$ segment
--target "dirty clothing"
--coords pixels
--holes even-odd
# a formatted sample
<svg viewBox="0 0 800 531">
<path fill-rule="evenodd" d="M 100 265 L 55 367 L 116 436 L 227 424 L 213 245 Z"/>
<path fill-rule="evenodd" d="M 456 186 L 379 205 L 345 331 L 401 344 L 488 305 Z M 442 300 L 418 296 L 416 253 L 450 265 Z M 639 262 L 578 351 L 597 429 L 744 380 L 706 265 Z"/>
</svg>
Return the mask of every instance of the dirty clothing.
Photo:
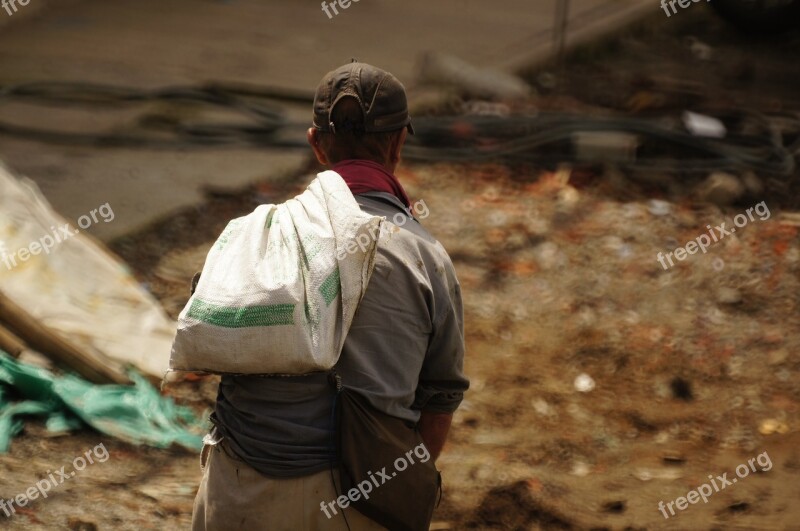
<svg viewBox="0 0 800 531">
<path fill-rule="evenodd" d="M 350 507 L 326 517 L 323 504 L 338 498 L 336 485 L 340 486 L 334 449 L 333 390 L 324 373 L 292 377 L 222 376 L 210 435 L 204 453 L 208 457 L 193 513 L 193 530 L 338 530 L 369 531 L 384 528 Z M 444 249 L 414 218 L 401 200 L 390 193 L 375 191 L 354 196 L 364 212 L 387 218 L 385 233 L 373 235 L 379 240 L 374 272 L 352 324 L 336 368 L 345 386 L 360 392 L 378 411 L 417 423 L 423 410 L 452 414 L 460 404 L 469 384 L 463 373 L 464 341 L 461 293 L 452 263 Z"/>
<path fill-rule="evenodd" d="M 359 204 L 366 213 L 386 217 L 391 223 L 379 240 L 375 269 L 346 339 L 337 368 L 345 386 L 357 390 L 376 408 L 390 415 L 417 423 L 422 409 L 451 414 L 459 405 L 469 384 L 462 371 L 464 351 L 461 292 L 452 263 L 444 249 L 408 212 L 396 197 L 383 191 L 356 195 Z M 333 426 L 332 422 L 333 392 L 323 374 L 295 377 L 222 376 L 214 419 L 220 435 L 227 438 L 234 453 L 263 475 L 283 478 L 304 476 L 328 469 L 334 457 L 332 451 Z"/>
<path fill-rule="evenodd" d="M 351 508 L 342 509 L 334 504 L 333 510 L 329 505 L 325 507 L 328 517 L 320 504 L 333 502 L 337 497 L 332 482 L 330 470 L 304 477 L 287 479 L 267 478 L 249 466 L 232 452 L 224 441 L 214 446 L 207 445 L 203 451 L 204 474 L 194 504 L 192 531 L 348 531 L 348 524 L 351 531 L 380 531 L 384 528 Z M 339 486 L 338 471 L 333 471 Z"/>
</svg>

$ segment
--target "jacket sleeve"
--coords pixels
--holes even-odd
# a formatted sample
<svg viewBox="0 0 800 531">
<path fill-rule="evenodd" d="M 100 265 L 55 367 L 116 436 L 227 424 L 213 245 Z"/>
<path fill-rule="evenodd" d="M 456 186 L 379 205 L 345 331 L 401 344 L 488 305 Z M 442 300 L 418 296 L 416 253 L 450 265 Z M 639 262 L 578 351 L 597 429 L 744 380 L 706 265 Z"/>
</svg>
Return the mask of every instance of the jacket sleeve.
<svg viewBox="0 0 800 531">
<path fill-rule="evenodd" d="M 460 288 L 451 263 L 445 276 L 447 286 L 443 286 L 442 293 L 436 303 L 440 311 L 434 322 L 426 356 L 420 375 L 413 409 L 445 413 L 453 413 L 461 403 L 465 392 L 469 387 L 469 382 L 463 372 L 465 349 L 464 339 L 463 308 Z"/>
</svg>

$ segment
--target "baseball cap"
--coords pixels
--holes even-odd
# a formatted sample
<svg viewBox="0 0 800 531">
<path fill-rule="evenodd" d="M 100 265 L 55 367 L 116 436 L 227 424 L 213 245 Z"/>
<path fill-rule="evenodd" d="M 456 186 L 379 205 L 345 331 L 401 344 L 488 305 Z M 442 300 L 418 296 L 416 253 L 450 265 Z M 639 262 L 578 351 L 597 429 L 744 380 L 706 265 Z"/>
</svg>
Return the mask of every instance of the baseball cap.
<svg viewBox="0 0 800 531">
<path fill-rule="evenodd" d="M 318 86 L 314 101 L 314 110 L 313 127 L 320 131 L 336 134 L 336 127 L 332 122 L 332 113 L 337 104 L 344 98 L 349 97 L 357 101 L 362 111 L 363 123 L 356 126 L 368 133 L 390 132 L 406 127 L 412 135 L 414 132 L 408 110 L 407 100 L 404 86 L 390 73 L 371 65 L 355 60 L 326 74 Z"/>
</svg>

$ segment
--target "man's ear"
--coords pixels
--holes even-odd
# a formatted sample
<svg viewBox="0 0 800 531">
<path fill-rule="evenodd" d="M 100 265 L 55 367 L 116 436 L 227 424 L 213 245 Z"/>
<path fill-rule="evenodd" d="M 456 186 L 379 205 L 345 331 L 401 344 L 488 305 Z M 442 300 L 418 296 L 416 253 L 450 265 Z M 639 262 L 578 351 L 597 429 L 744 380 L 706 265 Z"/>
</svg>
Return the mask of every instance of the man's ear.
<svg viewBox="0 0 800 531">
<path fill-rule="evenodd" d="M 328 165 L 329 161 L 325 153 L 321 149 L 319 145 L 319 131 L 312 127 L 307 130 L 307 140 L 320 164 L 324 165 Z"/>
</svg>

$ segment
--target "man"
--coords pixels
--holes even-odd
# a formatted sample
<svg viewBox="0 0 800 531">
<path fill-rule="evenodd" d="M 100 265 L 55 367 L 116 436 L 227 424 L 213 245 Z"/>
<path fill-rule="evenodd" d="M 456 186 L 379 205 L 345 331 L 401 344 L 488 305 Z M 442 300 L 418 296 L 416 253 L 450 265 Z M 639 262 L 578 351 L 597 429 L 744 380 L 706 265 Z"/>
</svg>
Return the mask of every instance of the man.
<svg viewBox="0 0 800 531">
<path fill-rule="evenodd" d="M 461 293 L 451 260 L 441 245 L 427 233 L 413 216 L 410 200 L 394 174 L 408 133 L 413 133 L 403 85 L 389 73 L 364 63 L 353 62 L 326 74 L 317 90 L 314 105 L 314 121 L 306 136 L 319 162 L 340 174 L 364 212 L 386 218 L 393 225 L 379 240 L 374 272 L 353 321 L 336 368 L 346 387 L 367 399 L 379 412 L 415 423 L 433 460 L 442 452 L 453 415 L 469 385 L 462 372 L 464 351 Z M 296 377 L 222 376 L 211 430 L 203 454 L 204 474 L 195 502 L 192 528 L 196 530 L 229 529 L 299 530 L 384 529 L 352 508 L 325 506 L 325 501 L 337 499 L 338 472 L 332 472 L 335 457 L 332 412 L 335 396 L 325 373 Z"/>
</svg>

